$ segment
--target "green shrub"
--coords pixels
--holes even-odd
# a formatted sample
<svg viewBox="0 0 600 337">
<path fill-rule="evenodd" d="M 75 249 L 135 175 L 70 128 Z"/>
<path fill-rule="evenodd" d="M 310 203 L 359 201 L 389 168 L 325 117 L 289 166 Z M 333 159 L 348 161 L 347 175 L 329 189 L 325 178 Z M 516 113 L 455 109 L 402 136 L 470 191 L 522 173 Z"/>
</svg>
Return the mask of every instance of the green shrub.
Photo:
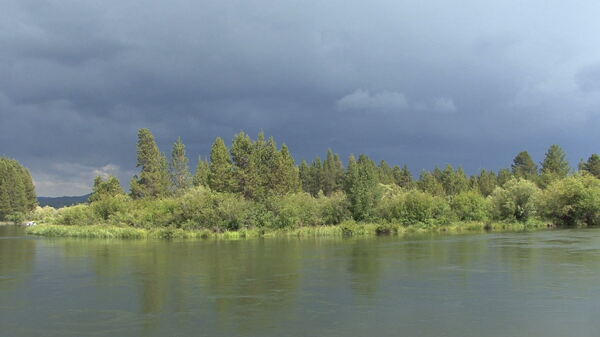
<svg viewBox="0 0 600 337">
<path fill-rule="evenodd" d="M 451 207 L 458 219 L 462 221 L 485 221 L 489 216 L 489 201 L 479 193 L 474 191 L 466 191 L 453 196 L 450 202 Z"/>
<path fill-rule="evenodd" d="M 497 220 L 517 221 L 524 222 L 533 217 L 537 214 L 537 205 L 541 192 L 534 182 L 517 178 L 513 178 L 502 187 L 497 187 L 492 194 L 490 198 L 493 216 Z"/>
<path fill-rule="evenodd" d="M 341 192 L 337 192 L 328 197 L 322 197 L 318 199 L 320 206 L 320 211 L 322 219 L 324 224 L 329 225 L 336 225 L 341 223 L 352 218 L 352 215 L 350 209 L 350 204 L 345 194 Z"/>
<path fill-rule="evenodd" d="M 25 214 L 21 212 L 13 212 L 5 217 L 6 220 L 16 225 L 19 224 L 23 224 L 25 220 Z"/>
<path fill-rule="evenodd" d="M 53 223 L 59 225 L 64 225 L 69 226 L 73 225 L 86 226 L 95 224 L 99 220 L 94 215 L 92 208 L 88 205 L 77 205 L 69 207 L 63 208 L 58 210 L 57 215 L 53 220 Z"/>
<path fill-rule="evenodd" d="M 102 198 L 99 198 L 90 205 L 95 215 L 102 220 L 107 221 L 112 217 L 119 213 L 119 212 L 124 213 L 128 208 L 128 204 L 132 201 L 129 197 L 125 195 L 117 195 L 115 196 L 106 196 Z"/>
<path fill-rule="evenodd" d="M 389 222 L 398 222 L 406 225 L 429 224 L 448 224 L 453 218 L 452 210 L 446 200 L 442 197 L 433 195 L 417 190 L 410 190 L 401 192 L 395 195 L 389 195 L 383 198 L 378 209 L 379 218 Z"/>
<path fill-rule="evenodd" d="M 540 203 L 545 217 L 558 225 L 573 226 L 591 226 L 600 225 L 600 180 L 589 174 L 581 174 L 556 181 L 553 181 L 544 192 Z"/>
<path fill-rule="evenodd" d="M 290 194 L 272 199 L 269 203 L 276 217 L 275 227 L 284 228 L 293 228 L 305 226 L 312 226 L 323 225 L 324 221 L 321 215 L 320 199 L 315 198 L 307 193 L 298 193 L 294 194 Z"/>
</svg>

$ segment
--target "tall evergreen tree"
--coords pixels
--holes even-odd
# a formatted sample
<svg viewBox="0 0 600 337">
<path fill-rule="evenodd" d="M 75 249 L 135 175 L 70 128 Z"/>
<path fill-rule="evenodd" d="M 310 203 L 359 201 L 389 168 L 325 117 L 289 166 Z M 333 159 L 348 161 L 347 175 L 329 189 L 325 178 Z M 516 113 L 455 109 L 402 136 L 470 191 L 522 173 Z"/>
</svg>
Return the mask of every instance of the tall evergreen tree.
<svg viewBox="0 0 600 337">
<path fill-rule="evenodd" d="M 378 176 L 377 167 L 374 162 L 365 155 L 360 155 L 358 161 L 351 157 L 349 161 L 346 180 L 346 193 L 350 202 L 352 212 L 355 219 L 359 221 L 369 220 L 374 216 L 376 207 L 381 197 L 382 192 L 378 182 Z"/>
<path fill-rule="evenodd" d="M 437 179 L 434 173 L 427 171 L 423 171 L 420 176 L 419 180 L 417 183 L 418 188 L 422 191 L 433 195 L 440 196 L 444 196 L 445 192 L 444 187 L 438 178 Z M 438 174 L 442 172 L 440 170 Z M 435 169 L 439 170 L 438 168 Z"/>
<path fill-rule="evenodd" d="M 169 194 L 170 179 L 166 157 L 160 151 L 150 130 L 146 129 L 140 129 L 138 133 L 137 154 L 137 167 L 141 167 L 141 172 L 139 176 L 134 176 L 131 182 L 131 194 L 133 198 L 156 197 L 161 197 Z"/>
<path fill-rule="evenodd" d="M 497 185 L 497 181 L 498 179 L 496 175 L 493 171 L 489 171 L 484 169 L 480 173 L 477 182 L 477 188 L 482 195 L 487 197 L 489 195 L 493 192 Z"/>
<path fill-rule="evenodd" d="M 192 185 L 192 177 L 190 171 L 189 164 L 189 160 L 186 154 L 186 150 L 185 146 L 180 137 L 179 137 L 176 143 L 174 143 L 172 150 L 170 167 L 171 171 L 171 178 L 173 189 L 176 191 L 180 191 L 184 190 L 188 188 Z"/>
<path fill-rule="evenodd" d="M 393 177 L 396 184 L 401 187 L 407 189 L 409 189 L 413 187 L 413 176 L 412 174 L 406 165 L 404 165 L 402 169 L 398 166 L 394 166 L 392 170 Z"/>
<path fill-rule="evenodd" d="M 299 174 L 299 170 L 292 155 L 287 146 L 283 143 L 278 158 L 278 162 L 276 174 L 276 179 L 278 182 L 278 187 L 275 192 L 279 195 L 300 191 L 301 185 Z"/>
<path fill-rule="evenodd" d="M 538 173 L 538 168 L 537 166 L 527 151 L 522 151 L 513 159 L 513 163 L 511 167 L 513 175 L 517 177 L 532 180 L 536 180 Z"/>
<path fill-rule="evenodd" d="M 310 168 L 306 160 L 302 160 L 302 161 L 299 167 L 299 175 L 301 183 L 302 189 L 305 192 L 310 193 L 311 187 L 311 177 Z"/>
<path fill-rule="evenodd" d="M 381 184 L 390 185 L 395 183 L 394 175 L 393 174 L 393 170 L 390 166 L 385 160 L 381 160 L 381 161 L 378 168 L 378 180 Z"/>
<path fill-rule="evenodd" d="M 233 189 L 233 167 L 228 148 L 222 138 L 217 137 L 211 149 L 210 160 L 210 170 L 208 180 L 210 188 L 219 192 L 231 192 Z"/>
<path fill-rule="evenodd" d="M 201 186 L 208 187 L 209 185 L 210 164 L 207 160 L 203 160 L 199 158 L 197 166 L 196 171 L 193 178 L 193 185 L 196 186 Z"/>
<path fill-rule="evenodd" d="M 587 162 L 583 162 L 583 161 L 579 164 L 579 168 L 581 171 L 585 171 L 593 175 L 598 178 L 600 178 L 600 155 L 596 154 L 592 154 L 588 159 Z"/>
<path fill-rule="evenodd" d="M 545 155 L 544 161 L 542 162 L 541 173 L 544 175 L 550 175 L 554 176 L 558 178 L 563 178 L 567 176 L 570 171 L 570 166 L 567 160 L 564 150 L 558 145 L 554 144 L 548 150 Z"/>
<path fill-rule="evenodd" d="M 513 174 L 512 174 L 511 170 L 507 169 L 508 168 L 504 168 L 500 170 L 499 169 L 497 176 L 497 185 L 501 187 L 502 187 L 509 181 L 513 178 Z"/>
<path fill-rule="evenodd" d="M 234 183 L 236 192 L 241 193 L 247 198 L 254 198 L 256 187 L 258 183 L 258 176 L 257 168 L 253 159 L 255 147 L 250 137 L 242 131 L 233 138 L 231 150 L 231 155 L 234 165 Z"/>
<path fill-rule="evenodd" d="M 341 190 L 343 181 L 344 174 L 344 170 L 343 165 L 338 155 L 334 153 L 331 149 L 328 149 L 327 156 L 325 162 L 323 163 L 322 186 L 323 193 L 328 196 L 337 191 Z"/>
</svg>

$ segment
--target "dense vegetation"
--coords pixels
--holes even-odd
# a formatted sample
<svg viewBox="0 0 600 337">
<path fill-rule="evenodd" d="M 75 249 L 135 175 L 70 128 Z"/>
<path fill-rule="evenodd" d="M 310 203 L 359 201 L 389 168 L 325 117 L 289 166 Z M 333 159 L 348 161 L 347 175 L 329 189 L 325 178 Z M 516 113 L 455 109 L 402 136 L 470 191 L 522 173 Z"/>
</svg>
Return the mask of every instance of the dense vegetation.
<svg viewBox="0 0 600 337">
<path fill-rule="evenodd" d="M 7 158 L 0 157 L 0 221 L 7 221 L 20 222 L 25 216 L 36 208 L 37 202 L 35 190 L 31 175 L 28 170 L 15 160 Z"/>
<path fill-rule="evenodd" d="M 88 204 L 59 209 L 39 208 L 32 217 L 47 224 L 89 226 L 113 230 L 125 227 L 156 230 L 169 229 L 168 236 L 187 231 L 201 231 L 205 233 L 296 231 L 309 228 L 315 229 L 338 225 L 336 231 L 355 233 L 365 228 L 378 233 L 400 232 L 407 228 L 444 229 L 465 227 L 474 228 L 525 228 L 529 226 L 591 226 L 600 224 L 600 157 L 595 154 L 580 164 L 577 172 L 572 173 L 563 151 L 557 144 L 550 147 L 539 167 L 525 150 L 514 158 L 511 168 L 496 172 L 485 170 L 470 177 L 461 168 L 455 169 L 450 165 L 421 173 L 416 180 L 407 167 L 391 166 L 383 160 L 378 164 L 365 155 L 351 156 L 345 166 L 338 155 L 329 149 L 324 160 L 317 158 L 310 162 L 302 161 L 298 166 L 286 145 L 278 146 L 273 138 L 266 139 L 263 132 L 254 140 L 242 132 L 235 136 L 229 148 L 221 137 L 215 140 L 208 160 L 199 160 L 195 173 L 191 172 L 185 146 L 180 138 L 175 143 L 169 160 L 159 149 L 150 130 L 142 129 L 138 133 L 137 156 L 139 174 L 132 178 L 130 193 L 126 194 L 116 177 L 97 177 Z"/>
</svg>

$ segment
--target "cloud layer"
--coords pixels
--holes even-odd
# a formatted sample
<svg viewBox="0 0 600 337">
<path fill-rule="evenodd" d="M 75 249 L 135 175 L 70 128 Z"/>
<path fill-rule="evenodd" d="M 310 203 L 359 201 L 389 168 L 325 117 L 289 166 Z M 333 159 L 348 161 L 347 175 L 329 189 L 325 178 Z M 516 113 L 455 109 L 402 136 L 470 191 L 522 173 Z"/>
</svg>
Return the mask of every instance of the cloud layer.
<svg viewBox="0 0 600 337">
<path fill-rule="evenodd" d="M 407 164 L 415 172 L 447 163 L 464 166 L 467 171 L 508 166 L 515 153 L 527 148 L 538 161 L 551 143 L 562 144 L 573 163 L 599 150 L 596 138 L 600 105 L 600 48 L 594 38 L 600 4 L 588 0 L 575 5 L 557 1 L 464 1 L 457 7 L 445 1 L 376 1 L 367 3 L 340 1 L 207 1 L 175 0 L 168 3 L 136 0 L 94 2 L 70 0 L 58 1 L 4 0 L 0 20 L 0 153 L 20 160 L 32 170 L 40 195 L 87 194 L 94 175 L 105 171 L 118 175 L 126 185 L 135 170 L 136 129 L 149 126 L 155 133 L 163 151 L 168 152 L 178 136 L 182 136 L 191 157 L 206 156 L 216 135 L 229 139 L 241 129 L 256 135 L 261 129 L 289 145 L 298 159 L 322 155 L 329 146 L 344 156 L 361 152 L 397 164 Z"/>
</svg>

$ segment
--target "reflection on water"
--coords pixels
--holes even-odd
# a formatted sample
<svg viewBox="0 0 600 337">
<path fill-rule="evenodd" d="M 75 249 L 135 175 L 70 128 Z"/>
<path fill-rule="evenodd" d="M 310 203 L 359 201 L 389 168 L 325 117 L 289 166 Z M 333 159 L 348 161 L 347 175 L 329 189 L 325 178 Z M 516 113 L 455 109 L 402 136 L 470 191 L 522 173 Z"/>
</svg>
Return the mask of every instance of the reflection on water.
<svg viewBox="0 0 600 337">
<path fill-rule="evenodd" d="M 600 230 L 556 231 L 529 233 L 462 235 L 428 235 L 401 239 L 390 237 L 343 239 L 264 239 L 233 241 L 149 241 L 54 239 L 27 237 L 19 227 L 0 227 L 0 324 L 3 336 L 279 336 L 399 336 L 593 336 L 600 326 L 595 317 L 600 303 Z"/>
</svg>

